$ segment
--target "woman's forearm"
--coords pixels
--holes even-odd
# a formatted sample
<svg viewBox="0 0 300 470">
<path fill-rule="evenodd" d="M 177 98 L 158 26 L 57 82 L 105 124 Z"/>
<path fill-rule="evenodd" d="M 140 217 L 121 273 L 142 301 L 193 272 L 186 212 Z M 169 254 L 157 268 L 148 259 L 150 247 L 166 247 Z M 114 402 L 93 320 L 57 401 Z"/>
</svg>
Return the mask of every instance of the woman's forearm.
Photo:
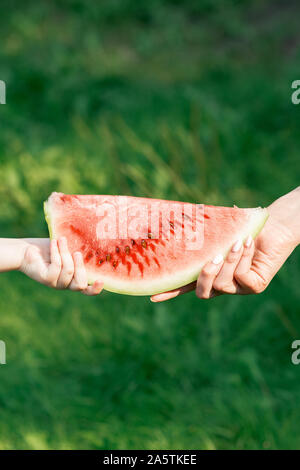
<svg viewBox="0 0 300 470">
<path fill-rule="evenodd" d="M 286 235 L 286 243 L 293 249 L 300 244 L 300 186 L 296 188 L 296 189 L 274 201 L 268 208 L 269 214 L 270 214 L 269 225 L 274 225 L 274 229 L 280 227 L 282 233 Z"/>
</svg>

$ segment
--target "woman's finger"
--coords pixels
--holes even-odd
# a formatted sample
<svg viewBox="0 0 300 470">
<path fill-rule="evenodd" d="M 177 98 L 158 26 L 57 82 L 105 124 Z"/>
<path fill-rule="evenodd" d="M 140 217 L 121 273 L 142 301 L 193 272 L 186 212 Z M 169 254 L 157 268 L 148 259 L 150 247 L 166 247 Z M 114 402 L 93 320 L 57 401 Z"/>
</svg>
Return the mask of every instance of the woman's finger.
<svg viewBox="0 0 300 470">
<path fill-rule="evenodd" d="M 224 293 L 239 293 L 240 287 L 234 278 L 237 267 L 240 265 L 242 270 L 246 269 L 249 270 L 251 265 L 254 250 L 254 246 L 252 238 L 248 237 L 243 251 L 243 245 L 242 240 L 237 240 L 233 246 L 226 259 L 221 265 L 223 258 L 221 255 L 217 256 L 212 262 L 207 264 L 202 270 L 197 281 L 177 289 L 152 296 L 151 299 L 152 302 L 162 302 L 173 298 L 196 289 L 197 296 L 201 298 L 210 298 L 218 296 Z"/>
<path fill-rule="evenodd" d="M 240 287 L 239 293 L 244 294 L 258 294 L 264 290 L 268 283 L 262 275 L 262 269 L 254 269 L 257 268 L 253 264 L 253 259 L 255 248 L 254 244 L 253 239 L 249 236 L 245 244 L 244 251 L 235 272 L 235 278 L 238 283 Z"/>
<path fill-rule="evenodd" d="M 196 285 L 196 281 L 176 289 L 159 294 L 154 295 L 150 298 L 152 302 L 161 302 L 178 296 L 189 292 L 193 290 L 195 290 Z"/>
<path fill-rule="evenodd" d="M 61 257 L 62 267 L 57 283 L 57 289 L 66 289 L 70 284 L 72 280 L 74 273 L 74 264 L 73 259 L 68 249 L 67 241 L 65 237 L 63 237 L 58 240 L 58 244 L 59 252 Z"/>
<path fill-rule="evenodd" d="M 207 290 L 212 290 L 212 283 L 216 275 L 220 269 L 222 265 L 218 266 L 223 260 L 223 256 L 219 255 L 212 261 L 214 262 L 208 263 L 204 266 L 199 276 L 198 281 L 193 282 L 186 285 L 177 289 L 159 294 L 154 295 L 150 298 L 152 302 L 160 302 L 168 300 L 178 296 L 189 292 L 198 288 L 198 292 L 197 296 L 201 296 L 201 292 L 205 292 Z M 218 294 L 215 292 L 210 292 L 210 296 L 213 297 Z M 209 298 L 207 297 L 200 297 L 203 298 Z"/>
<path fill-rule="evenodd" d="M 234 273 L 242 254 L 242 248 L 243 244 L 242 240 L 237 240 L 232 247 L 225 260 L 221 269 L 220 270 L 213 283 L 213 288 L 217 291 L 223 293 L 229 294 L 233 294 L 237 293 L 238 287 L 237 283 L 234 279 Z"/>
<path fill-rule="evenodd" d="M 99 294 L 103 289 L 104 283 L 101 281 L 96 281 L 92 284 L 94 285 L 89 286 L 81 292 L 84 294 L 90 296 L 94 296 Z"/>
<path fill-rule="evenodd" d="M 253 240 L 251 236 L 248 236 L 247 240 L 246 240 L 242 254 L 238 264 L 235 270 L 234 276 L 238 281 L 238 278 L 246 273 L 250 270 L 254 253 L 254 244 Z"/>
<path fill-rule="evenodd" d="M 212 262 L 207 263 L 203 268 L 198 278 L 196 288 L 196 296 L 202 299 L 207 299 L 211 297 L 215 296 L 215 292 L 213 290 L 213 285 L 215 278 L 218 274 L 223 264 L 224 259 L 221 254 L 215 257 Z"/>
<path fill-rule="evenodd" d="M 74 273 L 73 278 L 69 286 L 69 289 L 75 291 L 81 291 L 87 288 L 88 286 L 87 276 L 86 269 L 84 265 L 82 254 L 79 252 L 75 252 L 73 256 L 74 268 Z"/>
</svg>

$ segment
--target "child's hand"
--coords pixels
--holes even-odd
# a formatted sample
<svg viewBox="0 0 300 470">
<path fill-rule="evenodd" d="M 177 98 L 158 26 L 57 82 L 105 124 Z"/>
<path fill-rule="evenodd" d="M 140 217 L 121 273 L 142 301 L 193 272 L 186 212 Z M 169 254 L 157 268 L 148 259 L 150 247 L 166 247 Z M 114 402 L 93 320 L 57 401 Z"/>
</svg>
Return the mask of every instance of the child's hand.
<svg viewBox="0 0 300 470">
<path fill-rule="evenodd" d="M 68 249 L 67 241 L 64 237 L 58 240 L 40 239 L 27 239 L 23 257 L 19 270 L 36 281 L 53 288 L 60 289 L 69 289 L 75 291 L 79 291 L 87 295 L 96 295 L 100 293 L 103 288 L 103 283 L 96 281 L 92 286 L 88 286 L 87 275 L 82 256 L 80 252 L 75 253 L 73 258 Z"/>
</svg>

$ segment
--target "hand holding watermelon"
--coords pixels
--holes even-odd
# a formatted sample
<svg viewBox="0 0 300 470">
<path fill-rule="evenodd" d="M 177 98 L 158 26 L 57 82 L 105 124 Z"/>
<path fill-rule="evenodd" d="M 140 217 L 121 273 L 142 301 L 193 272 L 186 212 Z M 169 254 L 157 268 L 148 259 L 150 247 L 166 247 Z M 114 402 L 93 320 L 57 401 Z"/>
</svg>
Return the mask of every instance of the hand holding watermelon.
<svg viewBox="0 0 300 470">
<path fill-rule="evenodd" d="M 86 270 L 83 261 L 81 253 L 75 253 L 71 256 L 65 239 L 54 240 L 50 241 L 47 237 L 40 239 L 0 239 L 0 271 L 19 270 L 34 280 L 50 287 L 58 289 L 69 289 L 75 291 L 79 291 L 87 295 L 96 295 L 100 293 L 103 287 L 103 283 L 97 281 L 92 286 L 88 286 Z"/>
<path fill-rule="evenodd" d="M 249 238 L 243 248 L 239 239 L 233 246 L 231 251 L 225 260 L 220 256 L 205 265 L 196 281 L 175 290 L 153 296 L 151 301 L 158 302 L 170 299 L 195 289 L 198 297 L 202 299 L 210 298 L 224 294 L 255 294 L 263 292 L 289 256 L 300 242 L 300 186 L 291 192 L 277 200 L 268 207 L 269 218 L 262 230 L 254 242 Z"/>
<path fill-rule="evenodd" d="M 72 256 L 68 249 L 67 240 L 63 237 L 58 240 L 40 239 L 35 239 L 27 240 L 28 245 L 25 250 L 23 260 L 20 267 L 20 271 L 24 272 L 28 276 L 37 281 L 50 287 L 57 289 L 67 289 L 81 292 L 86 295 L 96 295 L 100 293 L 104 285 L 99 281 L 95 282 L 92 286 L 88 285 L 87 275 L 81 252 L 75 252 Z"/>
</svg>

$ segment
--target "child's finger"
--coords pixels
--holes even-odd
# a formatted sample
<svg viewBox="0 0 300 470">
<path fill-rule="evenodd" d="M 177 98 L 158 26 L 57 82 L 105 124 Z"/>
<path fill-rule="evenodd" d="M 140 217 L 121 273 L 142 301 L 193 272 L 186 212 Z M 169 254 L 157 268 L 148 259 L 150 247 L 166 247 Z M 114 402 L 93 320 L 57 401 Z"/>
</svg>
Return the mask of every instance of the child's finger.
<svg viewBox="0 0 300 470">
<path fill-rule="evenodd" d="M 87 287 L 86 289 L 81 292 L 85 294 L 85 295 L 92 296 L 98 295 L 103 289 L 104 283 L 101 281 L 95 281 L 93 284 L 93 285 Z"/>
<path fill-rule="evenodd" d="M 50 243 L 50 264 L 48 269 L 47 278 L 48 284 L 52 287 L 56 287 L 61 271 L 61 265 L 62 267 L 61 259 L 58 247 L 57 240 L 51 240 Z"/>
<path fill-rule="evenodd" d="M 83 260 L 82 254 L 80 252 L 76 252 L 73 257 L 74 267 L 74 274 L 73 278 L 69 287 L 70 290 L 79 291 L 86 289 L 88 286 L 87 275 Z"/>
<path fill-rule="evenodd" d="M 233 294 L 237 293 L 237 284 L 234 280 L 234 273 L 242 254 L 242 247 L 243 245 L 242 240 L 237 240 L 232 247 L 231 251 L 228 254 L 221 269 L 220 270 L 213 283 L 213 288 L 220 293 Z"/>
<path fill-rule="evenodd" d="M 202 299 L 207 299 L 214 295 L 213 288 L 213 283 L 223 264 L 223 255 L 217 255 L 212 262 L 207 263 L 203 268 L 198 278 L 196 288 L 196 296 Z"/>
<path fill-rule="evenodd" d="M 62 268 L 57 283 L 57 289 L 64 289 L 68 287 L 72 280 L 74 273 L 74 264 L 73 259 L 68 249 L 67 241 L 65 237 L 63 237 L 58 240 L 58 246 L 61 258 L 62 264 Z"/>
</svg>

